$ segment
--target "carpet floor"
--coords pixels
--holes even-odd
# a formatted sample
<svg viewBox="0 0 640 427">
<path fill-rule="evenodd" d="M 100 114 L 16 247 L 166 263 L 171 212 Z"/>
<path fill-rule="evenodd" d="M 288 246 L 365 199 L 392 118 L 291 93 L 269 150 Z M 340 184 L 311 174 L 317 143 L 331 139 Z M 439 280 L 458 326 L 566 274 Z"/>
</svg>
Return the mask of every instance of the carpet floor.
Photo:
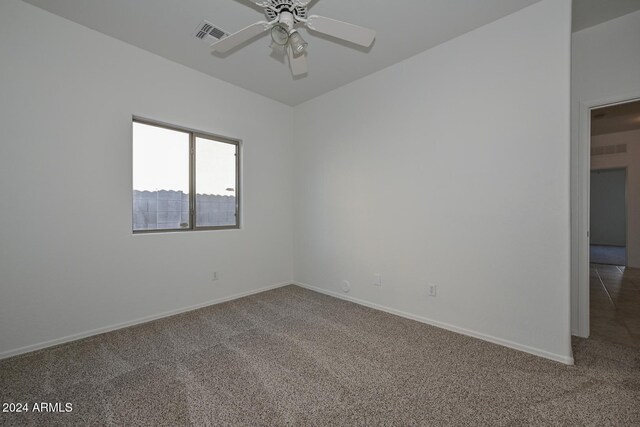
<svg viewBox="0 0 640 427">
<path fill-rule="evenodd" d="M 0 425 L 151 425 L 155 426 L 218 425 L 262 426 L 271 425 L 491 425 L 640 425 L 640 355 L 637 349 L 598 340 L 575 340 L 574 346 L 576 366 L 568 366 L 367 308 L 291 285 L 261 294 L 13 358 L 0 361 L 0 402 L 72 402 L 72 413 L 0 413 Z"/>
</svg>

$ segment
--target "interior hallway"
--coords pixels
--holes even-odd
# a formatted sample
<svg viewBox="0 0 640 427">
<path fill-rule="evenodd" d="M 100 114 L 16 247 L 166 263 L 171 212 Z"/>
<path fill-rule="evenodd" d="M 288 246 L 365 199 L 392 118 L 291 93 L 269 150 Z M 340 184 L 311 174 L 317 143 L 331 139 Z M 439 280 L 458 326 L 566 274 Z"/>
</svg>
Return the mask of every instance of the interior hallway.
<svg viewBox="0 0 640 427">
<path fill-rule="evenodd" d="M 635 347 L 640 349 L 640 269 L 627 268 L 622 266 L 606 265 L 592 263 L 590 267 L 590 323 L 591 337 Z"/>
</svg>

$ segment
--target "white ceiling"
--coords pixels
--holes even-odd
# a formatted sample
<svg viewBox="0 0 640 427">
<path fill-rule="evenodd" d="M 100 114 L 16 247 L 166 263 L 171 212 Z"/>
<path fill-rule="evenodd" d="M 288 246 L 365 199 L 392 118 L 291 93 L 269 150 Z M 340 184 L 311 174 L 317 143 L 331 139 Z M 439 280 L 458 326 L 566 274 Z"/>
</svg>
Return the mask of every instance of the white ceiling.
<svg viewBox="0 0 640 427">
<path fill-rule="evenodd" d="M 231 33 L 265 18 L 260 9 L 246 0 L 24 0 L 29 3 L 108 35 L 210 75 L 289 105 L 296 105 L 379 70 L 535 3 L 540 0 L 315 0 L 310 3 L 311 13 L 338 19 L 377 30 L 377 39 L 371 49 L 354 49 L 323 36 L 303 33 L 309 43 L 308 58 L 310 71 L 306 77 L 292 79 L 287 63 L 270 56 L 269 37 L 265 36 L 223 57 L 213 55 L 206 44 L 194 37 L 193 32 L 203 18 Z M 615 8 L 618 12 L 628 9 L 630 3 L 640 3 L 640 0 L 575 0 L 574 14 L 581 16 L 579 25 L 590 25 L 599 19 L 609 20 L 611 5 L 618 3 L 626 7 Z M 595 17 L 585 11 L 591 7 L 597 12 Z M 593 6 L 606 2 L 607 8 Z"/>
<path fill-rule="evenodd" d="M 640 0 L 573 0 L 573 32 L 578 31 L 624 15 L 640 9 Z"/>
</svg>

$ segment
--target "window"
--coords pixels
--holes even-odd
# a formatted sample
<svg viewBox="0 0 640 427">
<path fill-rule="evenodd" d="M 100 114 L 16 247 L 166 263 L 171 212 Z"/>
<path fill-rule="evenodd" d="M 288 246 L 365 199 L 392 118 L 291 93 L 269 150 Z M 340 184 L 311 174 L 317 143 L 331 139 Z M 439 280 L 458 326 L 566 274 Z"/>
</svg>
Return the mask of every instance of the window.
<svg viewBox="0 0 640 427">
<path fill-rule="evenodd" d="M 133 118 L 133 233 L 167 231 L 204 230 L 239 228 L 239 141 Z"/>
</svg>

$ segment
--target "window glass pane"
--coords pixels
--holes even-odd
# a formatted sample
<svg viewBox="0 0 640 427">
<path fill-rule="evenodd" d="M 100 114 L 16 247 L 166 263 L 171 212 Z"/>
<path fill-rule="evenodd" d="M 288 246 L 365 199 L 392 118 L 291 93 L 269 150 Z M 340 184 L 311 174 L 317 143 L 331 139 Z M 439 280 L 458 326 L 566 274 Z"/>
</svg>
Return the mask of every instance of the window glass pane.
<svg viewBox="0 0 640 427">
<path fill-rule="evenodd" d="M 135 122 L 133 126 L 133 227 L 134 231 L 146 230 L 185 229 L 189 228 L 189 149 L 190 137 L 188 133 L 163 128 Z"/>
<path fill-rule="evenodd" d="M 204 138 L 196 137 L 196 182 L 195 186 L 196 194 L 196 218 L 195 222 L 197 227 L 224 226 L 237 226 L 236 211 L 236 145 Z"/>
</svg>

